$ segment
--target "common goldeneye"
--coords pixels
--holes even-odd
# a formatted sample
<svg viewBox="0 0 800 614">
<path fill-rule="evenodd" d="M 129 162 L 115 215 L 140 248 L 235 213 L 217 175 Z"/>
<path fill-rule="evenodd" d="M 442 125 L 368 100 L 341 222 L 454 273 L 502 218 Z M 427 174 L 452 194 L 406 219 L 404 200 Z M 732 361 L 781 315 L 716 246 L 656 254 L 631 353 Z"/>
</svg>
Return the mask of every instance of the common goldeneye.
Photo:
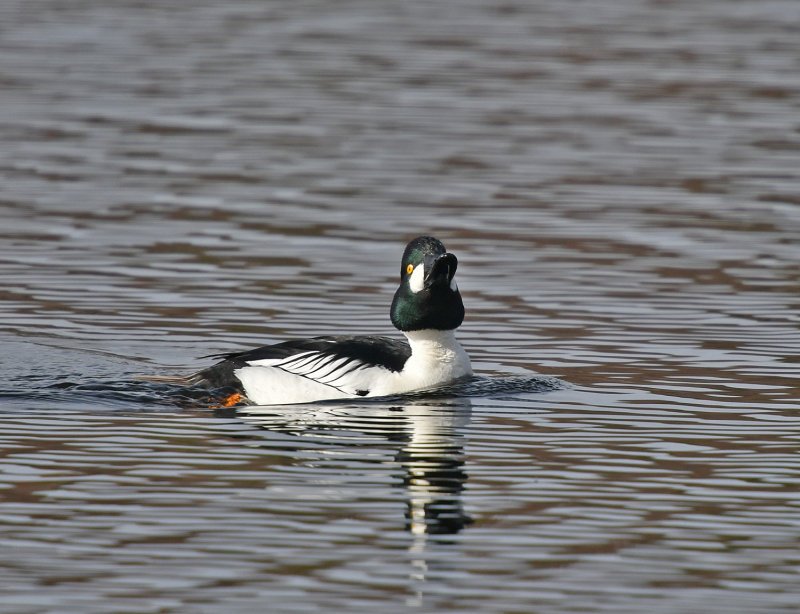
<svg viewBox="0 0 800 614">
<path fill-rule="evenodd" d="M 429 236 L 420 236 L 409 242 L 402 257 L 399 286 L 392 302 L 390 313 L 393 325 L 405 335 L 407 342 L 380 336 L 325 336 L 284 342 L 247 351 L 219 355 L 222 361 L 189 377 L 188 383 L 212 388 L 231 387 L 238 391 L 230 396 L 224 404 L 231 405 L 242 401 L 258 405 L 292 404 L 332 399 L 383 396 L 432 388 L 472 374 L 469 358 L 455 337 L 454 332 L 464 319 L 464 306 L 454 277 L 457 266 L 457 258 L 447 251 L 441 241 Z"/>
</svg>

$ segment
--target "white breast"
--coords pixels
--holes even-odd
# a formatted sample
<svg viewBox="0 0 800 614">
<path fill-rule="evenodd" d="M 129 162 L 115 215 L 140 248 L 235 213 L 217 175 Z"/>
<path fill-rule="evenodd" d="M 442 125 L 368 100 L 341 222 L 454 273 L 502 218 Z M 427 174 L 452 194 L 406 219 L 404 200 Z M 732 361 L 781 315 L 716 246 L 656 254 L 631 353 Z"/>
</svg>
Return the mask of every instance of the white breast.
<svg viewBox="0 0 800 614">
<path fill-rule="evenodd" d="M 397 394 L 435 387 L 465 376 L 473 374 L 468 356 L 456 339 L 453 331 L 422 330 L 405 332 L 413 353 L 400 372 L 394 373 L 378 382 L 370 391 L 370 396 Z"/>
</svg>

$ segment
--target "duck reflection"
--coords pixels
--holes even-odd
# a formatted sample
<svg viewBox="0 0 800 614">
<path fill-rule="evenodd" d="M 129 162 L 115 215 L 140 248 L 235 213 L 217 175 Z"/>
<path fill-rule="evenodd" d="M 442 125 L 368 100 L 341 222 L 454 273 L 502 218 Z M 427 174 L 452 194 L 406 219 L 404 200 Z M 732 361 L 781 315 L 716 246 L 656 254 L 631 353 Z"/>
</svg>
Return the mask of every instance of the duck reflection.
<svg viewBox="0 0 800 614">
<path fill-rule="evenodd" d="M 415 535 L 455 534 L 472 521 L 463 509 L 462 494 L 467 475 L 464 469 L 464 429 L 470 421 L 471 405 L 468 399 L 455 399 L 446 403 L 424 404 L 395 404 L 313 405 L 277 407 L 248 407 L 239 409 L 237 414 L 241 419 L 265 429 L 304 436 L 324 438 L 332 443 L 353 446 L 364 445 L 363 436 L 373 442 L 377 438 L 401 445 L 391 461 L 402 467 L 402 480 L 397 483 L 404 489 L 406 504 L 406 529 Z"/>
<path fill-rule="evenodd" d="M 470 522 L 470 517 L 464 513 L 461 495 L 467 478 L 464 468 L 464 437 L 460 428 L 468 424 L 469 408 L 464 408 L 433 411 L 431 407 L 411 406 L 404 409 L 410 424 L 407 440 L 396 456 L 396 460 L 404 469 L 404 483 L 407 495 L 406 528 L 416 535 L 427 534 L 455 534 Z"/>
</svg>

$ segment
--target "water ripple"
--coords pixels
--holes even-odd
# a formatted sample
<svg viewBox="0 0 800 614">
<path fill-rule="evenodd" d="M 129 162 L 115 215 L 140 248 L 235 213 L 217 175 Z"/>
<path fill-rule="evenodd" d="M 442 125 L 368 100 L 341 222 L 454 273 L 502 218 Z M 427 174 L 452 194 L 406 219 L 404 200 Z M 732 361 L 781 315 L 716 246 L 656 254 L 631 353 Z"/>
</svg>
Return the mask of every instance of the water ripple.
<svg viewBox="0 0 800 614">
<path fill-rule="evenodd" d="M 773 613 L 797 610 L 800 347 L 797 290 L 799 286 L 797 2 L 620 2 L 566 3 L 522 2 L 229 2 L 199 7 L 185 3 L 42 2 L 0 5 L 1 164 L 0 309 L 0 543 L 10 555 L 1 563 L 0 609 L 17 614 L 192 611 L 201 612 L 303 611 L 458 612 Z M 141 382 L 135 375 L 189 373 L 209 364 L 201 356 L 311 335 L 392 333 L 387 313 L 395 285 L 398 252 L 409 237 L 434 233 L 457 255 L 467 317 L 459 334 L 478 376 L 427 394 L 287 407 L 217 409 L 209 392 Z"/>
</svg>

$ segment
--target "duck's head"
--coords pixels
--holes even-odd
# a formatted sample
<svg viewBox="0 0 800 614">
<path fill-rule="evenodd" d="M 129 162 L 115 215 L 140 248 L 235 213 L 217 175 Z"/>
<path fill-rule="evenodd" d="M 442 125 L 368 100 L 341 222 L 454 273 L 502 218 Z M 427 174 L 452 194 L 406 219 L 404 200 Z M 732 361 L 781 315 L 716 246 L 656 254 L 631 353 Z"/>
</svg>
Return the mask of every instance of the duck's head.
<svg viewBox="0 0 800 614">
<path fill-rule="evenodd" d="M 401 263 L 400 285 L 394 296 L 391 308 L 391 320 L 395 327 L 402 331 L 411 331 L 427 329 L 444 330 L 453 330 L 462 324 L 464 316 L 464 306 L 454 278 L 457 267 L 457 258 L 452 254 L 447 252 L 444 245 L 438 240 L 429 236 L 421 236 L 410 241 L 405 249 Z"/>
</svg>

